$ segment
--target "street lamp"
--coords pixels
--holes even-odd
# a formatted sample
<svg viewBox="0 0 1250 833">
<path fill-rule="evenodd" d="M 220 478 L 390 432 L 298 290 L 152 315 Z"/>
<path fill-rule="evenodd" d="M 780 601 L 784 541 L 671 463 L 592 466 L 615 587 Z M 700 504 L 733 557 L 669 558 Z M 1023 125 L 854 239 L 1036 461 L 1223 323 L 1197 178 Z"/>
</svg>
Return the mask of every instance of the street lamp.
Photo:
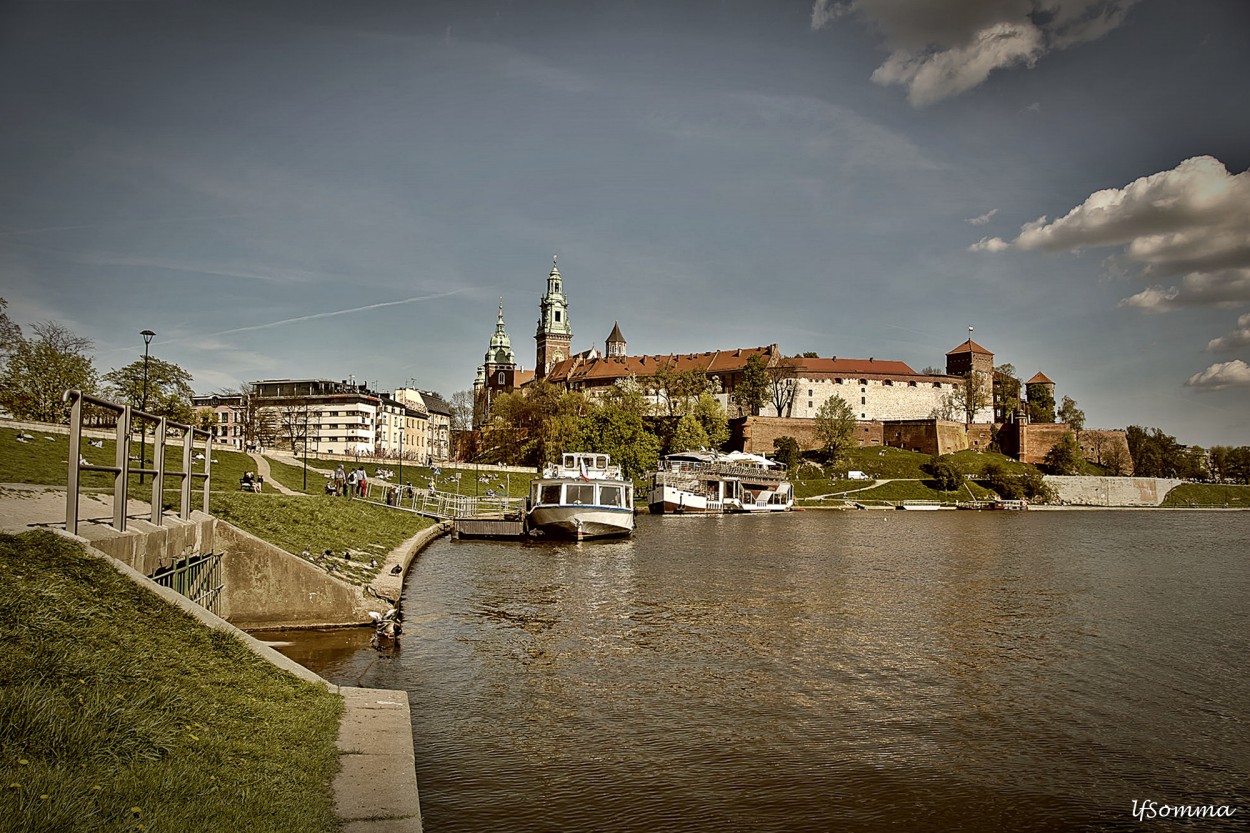
<svg viewBox="0 0 1250 833">
<path fill-rule="evenodd" d="M 145 344 L 143 386 L 140 410 L 146 412 L 148 391 L 149 365 L 149 346 L 155 334 L 152 330 L 144 329 L 140 334 L 143 338 Z M 145 454 L 146 424 L 141 424 L 141 443 L 140 464 L 139 483 L 143 484 L 144 480 Z"/>
</svg>

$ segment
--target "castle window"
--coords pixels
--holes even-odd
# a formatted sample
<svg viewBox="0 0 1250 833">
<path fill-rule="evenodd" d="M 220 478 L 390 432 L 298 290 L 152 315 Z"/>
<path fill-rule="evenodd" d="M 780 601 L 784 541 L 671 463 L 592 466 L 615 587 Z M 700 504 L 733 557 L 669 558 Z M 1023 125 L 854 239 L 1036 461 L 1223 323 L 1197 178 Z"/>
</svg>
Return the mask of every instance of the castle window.
<svg viewBox="0 0 1250 833">
<path fill-rule="evenodd" d="M 807 407 L 810 409 L 814 407 L 814 405 L 813 401 L 809 400 L 808 405 Z"/>
<path fill-rule="evenodd" d="M 892 386 L 893 384 L 891 380 L 886 380 L 881 383 L 885 386 Z"/>
<path fill-rule="evenodd" d="M 861 405 L 865 405 L 866 403 L 866 397 L 861 396 Z"/>
<path fill-rule="evenodd" d="M 909 381 L 908 384 L 909 387 L 917 387 L 917 383 L 914 381 Z"/>
<path fill-rule="evenodd" d="M 835 381 L 836 384 L 840 385 L 844 384 L 844 380 L 841 378 L 836 378 Z"/>
<path fill-rule="evenodd" d="M 862 378 L 858 380 L 858 382 L 861 386 L 865 386 L 867 384 L 867 380 Z"/>
<path fill-rule="evenodd" d="M 561 318 L 561 312 L 558 310 L 554 312 L 554 319 L 556 322 L 560 322 Z"/>
<path fill-rule="evenodd" d="M 937 382 L 933 382 L 935 383 L 932 383 L 933 388 L 938 389 L 942 388 L 941 387 L 941 383 Z"/>
<path fill-rule="evenodd" d="M 808 394 L 809 398 L 813 396 L 813 390 L 811 389 L 809 389 Z"/>
<path fill-rule="evenodd" d="M 505 374 L 501 371 L 498 376 L 498 383 L 502 385 L 505 383 Z"/>
</svg>

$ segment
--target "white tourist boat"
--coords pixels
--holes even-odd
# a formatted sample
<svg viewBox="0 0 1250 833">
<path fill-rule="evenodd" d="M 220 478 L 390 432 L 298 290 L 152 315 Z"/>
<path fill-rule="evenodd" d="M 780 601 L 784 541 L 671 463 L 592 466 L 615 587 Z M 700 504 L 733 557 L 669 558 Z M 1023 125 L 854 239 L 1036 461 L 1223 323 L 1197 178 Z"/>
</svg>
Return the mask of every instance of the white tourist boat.
<svg viewBox="0 0 1250 833">
<path fill-rule="evenodd" d="M 532 484 L 527 519 L 529 528 L 551 535 L 576 539 L 630 535 L 635 528 L 633 484 L 622 476 L 621 468 L 610 463 L 609 455 L 593 453 L 564 453 L 560 463 L 548 465 Z"/>
<path fill-rule="evenodd" d="M 725 454 L 699 450 L 667 455 L 650 478 L 648 505 L 652 514 L 719 513 L 755 513 L 788 511 L 793 508 L 793 488 L 786 477 L 784 465 L 758 455 L 736 452 Z"/>
</svg>

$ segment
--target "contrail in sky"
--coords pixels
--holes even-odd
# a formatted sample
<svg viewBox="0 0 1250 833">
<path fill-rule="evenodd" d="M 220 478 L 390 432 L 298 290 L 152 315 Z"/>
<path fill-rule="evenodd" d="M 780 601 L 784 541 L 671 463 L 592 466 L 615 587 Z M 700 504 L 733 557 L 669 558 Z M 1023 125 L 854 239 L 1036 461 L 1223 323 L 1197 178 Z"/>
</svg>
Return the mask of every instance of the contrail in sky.
<svg viewBox="0 0 1250 833">
<path fill-rule="evenodd" d="M 208 334 L 204 337 L 214 337 L 267 329 L 290 324 L 339 316 L 381 308 L 437 299 L 462 293 L 468 290 L 467 286 L 450 291 L 440 293 L 372 304 L 364 306 L 285 319 L 277 321 L 226 330 Z"/>
<path fill-rule="evenodd" d="M 115 225 L 138 224 L 156 224 L 190 222 L 234 218 L 248 215 L 235 213 L 230 214 L 199 216 L 175 218 L 131 219 L 104 220 L 97 223 L 36 228 L 32 229 L 0 230 L 0 237 L 28 235 L 59 231 L 89 229 Z"/>
</svg>

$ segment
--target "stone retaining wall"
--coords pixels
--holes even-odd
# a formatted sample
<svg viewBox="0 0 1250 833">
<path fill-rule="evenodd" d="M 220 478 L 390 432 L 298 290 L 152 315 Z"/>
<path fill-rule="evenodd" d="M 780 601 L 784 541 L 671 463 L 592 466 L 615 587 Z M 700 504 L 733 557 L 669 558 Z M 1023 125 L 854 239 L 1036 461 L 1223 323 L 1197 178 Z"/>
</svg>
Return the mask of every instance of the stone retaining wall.
<svg viewBox="0 0 1250 833">
<path fill-rule="evenodd" d="M 1071 505 L 1098 506 L 1159 506 L 1169 491 L 1184 482 L 1179 479 L 1123 477 L 1059 476 L 1046 475 L 1043 480 L 1056 492 L 1058 502 Z"/>
</svg>

